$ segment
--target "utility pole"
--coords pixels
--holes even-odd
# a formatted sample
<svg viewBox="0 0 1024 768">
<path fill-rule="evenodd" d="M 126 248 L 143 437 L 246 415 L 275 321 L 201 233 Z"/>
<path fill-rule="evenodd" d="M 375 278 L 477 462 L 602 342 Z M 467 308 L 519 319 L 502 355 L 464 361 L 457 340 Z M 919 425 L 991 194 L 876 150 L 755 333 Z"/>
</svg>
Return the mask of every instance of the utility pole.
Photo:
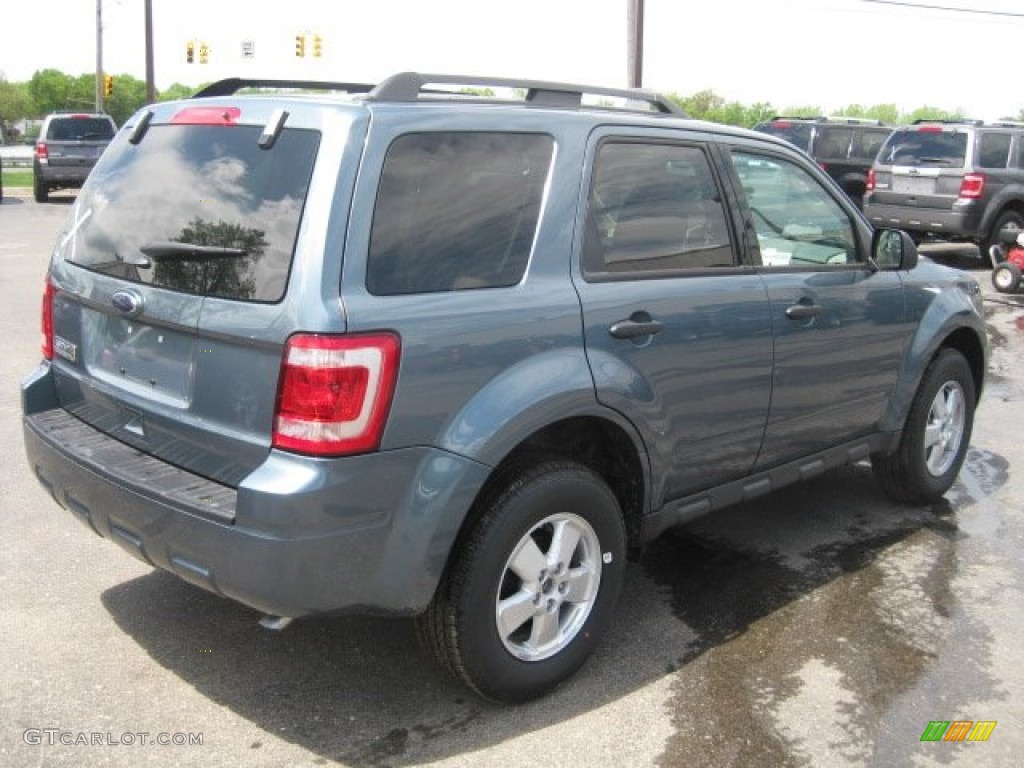
<svg viewBox="0 0 1024 768">
<path fill-rule="evenodd" d="M 155 92 L 153 46 L 152 5 L 152 0 L 145 0 L 145 60 L 146 82 L 146 100 L 147 104 L 152 104 L 156 101 Z"/>
<path fill-rule="evenodd" d="M 103 89 L 103 78 L 104 74 L 103 69 L 102 44 L 102 0 L 96 0 L 96 63 L 95 86 L 95 106 L 96 112 L 104 112 Z"/>
<path fill-rule="evenodd" d="M 627 0 L 627 87 L 636 88 L 642 87 L 643 50 L 644 8 L 644 0 Z"/>
</svg>

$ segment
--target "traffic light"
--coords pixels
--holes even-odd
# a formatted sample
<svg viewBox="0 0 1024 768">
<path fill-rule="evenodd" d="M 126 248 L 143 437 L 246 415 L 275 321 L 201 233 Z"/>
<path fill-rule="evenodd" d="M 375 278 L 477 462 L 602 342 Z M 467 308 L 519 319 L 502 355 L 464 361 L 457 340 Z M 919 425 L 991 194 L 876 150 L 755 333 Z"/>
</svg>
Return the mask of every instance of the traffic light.
<svg viewBox="0 0 1024 768">
<path fill-rule="evenodd" d="M 305 35 L 301 34 L 295 36 L 295 53 L 296 57 L 305 57 L 306 53 L 305 48 L 306 42 Z"/>
<path fill-rule="evenodd" d="M 112 95 L 114 79 L 112 75 L 104 75 L 103 80 L 103 92 L 104 96 L 109 98 Z"/>
<path fill-rule="evenodd" d="M 209 48 L 205 42 L 201 42 L 199 46 L 199 64 L 207 64 L 209 60 Z"/>
<path fill-rule="evenodd" d="M 313 36 L 312 41 L 312 56 L 319 59 L 322 55 L 322 40 L 321 36 L 317 34 Z"/>
<path fill-rule="evenodd" d="M 195 46 L 194 42 L 190 40 L 186 44 L 186 62 L 190 64 L 194 63 Z"/>
</svg>

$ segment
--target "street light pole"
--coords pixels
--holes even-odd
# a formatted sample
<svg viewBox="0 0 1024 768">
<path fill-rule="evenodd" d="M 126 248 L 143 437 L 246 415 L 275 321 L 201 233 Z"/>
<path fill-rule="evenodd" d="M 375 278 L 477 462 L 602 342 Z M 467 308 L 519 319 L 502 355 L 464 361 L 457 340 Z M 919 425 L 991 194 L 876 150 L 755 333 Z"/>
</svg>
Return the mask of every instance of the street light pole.
<svg viewBox="0 0 1024 768">
<path fill-rule="evenodd" d="M 153 55 L 152 0 L 145 0 L 145 58 L 146 80 L 146 101 L 149 105 L 155 102 L 154 62 Z"/>
<path fill-rule="evenodd" d="M 637 88 L 642 87 L 643 49 L 644 7 L 644 0 L 627 0 L 627 75 L 628 87 Z"/>
<path fill-rule="evenodd" d="M 102 0 L 96 0 L 96 64 L 95 87 L 95 98 L 96 112 L 103 112 L 104 105 L 103 80 L 102 33 Z"/>
</svg>

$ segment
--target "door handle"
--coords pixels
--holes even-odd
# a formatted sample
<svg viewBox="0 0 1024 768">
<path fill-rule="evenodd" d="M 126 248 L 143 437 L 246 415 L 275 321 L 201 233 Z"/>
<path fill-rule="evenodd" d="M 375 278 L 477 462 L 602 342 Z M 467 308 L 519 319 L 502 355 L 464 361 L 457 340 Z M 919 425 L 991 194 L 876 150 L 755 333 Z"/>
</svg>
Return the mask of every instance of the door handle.
<svg viewBox="0 0 1024 768">
<path fill-rule="evenodd" d="M 805 320 L 814 318 L 822 314 L 823 309 L 820 305 L 808 303 L 798 303 L 788 307 L 785 311 L 787 318 L 795 320 Z"/>
<path fill-rule="evenodd" d="M 609 328 L 609 334 L 616 339 L 630 339 L 657 334 L 663 329 L 663 323 L 650 317 L 645 311 L 632 314 L 629 319 L 618 321 Z"/>
</svg>

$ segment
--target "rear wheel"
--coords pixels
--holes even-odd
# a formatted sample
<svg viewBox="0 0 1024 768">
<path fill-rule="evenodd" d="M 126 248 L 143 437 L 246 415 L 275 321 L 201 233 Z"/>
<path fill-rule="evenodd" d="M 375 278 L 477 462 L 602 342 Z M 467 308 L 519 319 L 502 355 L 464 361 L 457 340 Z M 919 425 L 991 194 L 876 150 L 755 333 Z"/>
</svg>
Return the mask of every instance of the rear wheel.
<svg viewBox="0 0 1024 768">
<path fill-rule="evenodd" d="M 965 358 L 957 350 L 945 349 L 938 354 L 927 369 L 913 400 L 897 451 L 890 455 L 877 455 L 872 458 L 873 471 L 883 489 L 896 501 L 913 504 L 926 504 L 938 500 L 953 484 L 965 458 L 972 431 L 976 396 L 973 376 Z"/>
<path fill-rule="evenodd" d="M 981 254 L 988 254 L 991 246 L 1000 243 L 1000 233 L 1007 229 L 1020 231 L 1024 230 L 1024 215 L 1015 210 L 1009 209 L 1000 213 L 989 233 L 987 240 L 982 246 Z"/>
<path fill-rule="evenodd" d="M 517 474 L 487 505 L 462 542 L 430 608 L 419 620 L 420 634 L 445 667 L 485 698 L 516 704 L 540 696 L 576 672 L 588 658 L 611 621 L 624 573 L 626 535 L 618 501 L 605 482 L 589 469 L 571 462 L 551 461 Z"/>
<path fill-rule="evenodd" d="M 992 282 L 997 291 L 1004 293 L 1013 293 L 1017 291 L 1020 285 L 1022 275 L 1020 267 L 1013 263 L 1005 262 L 998 265 L 993 271 L 991 275 Z"/>
<path fill-rule="evenodd" d="M 33 184 L 34 198 L 37 203 L 46 203 L 48 199 L 49 190 L 47 185 L 36 175 L 34 178 Z"/>
</svg>

